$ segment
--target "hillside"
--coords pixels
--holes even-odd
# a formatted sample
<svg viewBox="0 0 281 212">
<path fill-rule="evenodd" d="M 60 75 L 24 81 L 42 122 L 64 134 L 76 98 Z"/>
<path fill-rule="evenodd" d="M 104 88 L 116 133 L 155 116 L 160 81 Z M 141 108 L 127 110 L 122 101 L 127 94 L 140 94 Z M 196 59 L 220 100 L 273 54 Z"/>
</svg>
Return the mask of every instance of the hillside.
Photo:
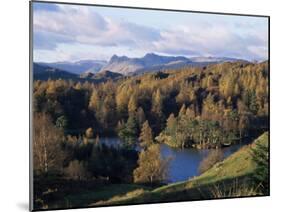
<svg viewBox="0 0 281 212">
<path fill-rule="evenodd" d="M 77 75 L 60 69 L 51 67 L 44 65 L 36 63 L 34 63 L 33 66 L 33 76 L 34 80 L 46 80 L 50 79 L 54 80 L 56 79 L 75 80 L 77 77 Z"/>
<path fill-rule="evenodd" d="M 45 63 L 38 63 L 41 65 L 63 70 L 70 72 L 70 73 L 79 74 L 89 71 L 95 73 L 101 70 L 101 69 L 106 63 L 106 61 L 100 60 L 80 60 L 82 61 L 70 62 L 63 62 Z"/>
<path fill-rule="evenodd" d="M 237 196 L 260 195 L 254 192 L 256 191 L 245 187 L 249 182 L 250 177 L 256 167 L 252 160 L 251 148 L 255 148 L 255 144 L 258 143 L 268 145 L 268 133 L 266 132 L 254 141 L 253 143 L 242 148 L 221 162 L 216 164 L 210 169 L 201 175 L 187 181 L 171 184 L 157 188 L 153 190 L 148 190 L 145 188 L 138 188 L 123 195 L 115 196 L 106 201 L 101 201 L 90 205 L 112 205 L 154 202 L 177 201 L 189 200 L 204 199 L 215 198 L 212 193 L 215 188 L 222 187 L 225 189 L 231 189 L 236 188 L 236 190 L 245 189 L 242 191 L 226 191 L 225 193 L 231 192 L 232 196 Z M 246 194 L 242 192 L 246 190 Z"/>
<path fill-rule="evenodd" d="M 48 79 L 55 80 L 61 79 L 66 80 L 71 80 L 75 81 L 82 82 L 88 81 L 94 83 L 99 83 L 104 82 L 110 80 L 117 80 L 123 77 L 123 75 L 121 74 L 108 71 L 97 73 L 93 73 L 89 71 L 86 72 L 80 75 L 72 73 L 71 72 L 52 67 L 47 66 L 40 63 L 34 63 L 33 66 L 33 76 L 34 80 L 38 80 L 47 81 Z"/>
</svg>

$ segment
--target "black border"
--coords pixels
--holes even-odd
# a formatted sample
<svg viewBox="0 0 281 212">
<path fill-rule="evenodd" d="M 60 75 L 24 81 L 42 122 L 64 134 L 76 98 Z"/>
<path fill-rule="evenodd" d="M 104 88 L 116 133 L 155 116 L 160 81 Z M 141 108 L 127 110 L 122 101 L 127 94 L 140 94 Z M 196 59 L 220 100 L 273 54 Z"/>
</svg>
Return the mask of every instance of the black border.
<svg viewBox="0 0 281 212">
<path fill-rule="evenodd" d="M 64 2 L 50 1 L 34 0 L 30 0 L 29 3 L 29 90 L 29 152 L 29 211 L 42 211 L 65 210 L 75 209 L 92 208 L 97 208 L 123 206 L 129 206 L 149 204 L 156 204 L 171 203 L 186 202 L 216 200 L 232 199 L 266 197 L 270 196 L 270 158 L 270 94 L 270 15 L 264 15 L 244 14 L 221 12 L 211 12 L 191 10 L 166 9 L 162 8 L 152 8 L 129 6 L 109 5 L 97 4 Z M 32 122 L 32 109 L 33 77 L 32 72 L 33 74 L 33 21 L 33 3 L 61 4 L 70 5 L 88 6 L 101 7 L 130 9 L 147 10 L 159 11 L 180 12 L 221 15 L 236 16 L 256 17 L 267 18 L 268 22 L 268 115 L 268 141 L 269 143 L 268 148 L 269 156 L 268 160 L 269 168 L 268 166 L 269 191 L 268 195 L 250 196 L 231 197 L 219 198 L 200 199 L 190 200 L 169 201 L 149 202 L 145 203 L 127 204 L 117 204 L 97 206 L 86 206 L 66 208 L 44 209 L 33 209 L 33 170 L 32 164 L 33 160 L 32 145 L 32 131 L 33 127 Z"/>
</svg>

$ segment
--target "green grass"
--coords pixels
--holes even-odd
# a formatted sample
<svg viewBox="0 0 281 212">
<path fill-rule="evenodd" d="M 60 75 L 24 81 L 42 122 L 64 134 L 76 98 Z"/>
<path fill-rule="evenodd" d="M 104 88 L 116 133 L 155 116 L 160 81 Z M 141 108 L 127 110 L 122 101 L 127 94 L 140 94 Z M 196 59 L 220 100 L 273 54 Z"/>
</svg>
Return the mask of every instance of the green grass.
<svg viewBox="0 0 281 212">
<path fill-rule="evenodd" d="M 156 202 L 177 201 L 186 200 L 207 199 L 213 197 L 210 188 L 216 186 L 216 190 L 219 185 L 225 187 L 238 187 L 233 184 L 249 183 L 250 177 L 255 169 L 255 165 L 252 160 L 252 153 L 251 149 L 256 147 L 254 146 L 258 141 L 268 146 L 268 133 L 264 133 L 250 145 L 245 146 L 227 158 L 223 161 L 216 164 L 210 169 L 201 175 L 187 181 L 170 184 L 151 190 L 142 187 L 130 191 L 124 195 L 120 194 L 109 199 L 96 202 L 90 205 L 118 205 L 123 204 L 146 203 Z M 251 191 L 248 193 L 242 193 L 238 194 L 247 196 L 247 194 L 252 195 L 254 191 L 251 189 L 242 189 L 245 191 Z"/>
<path fill-rule="evenodd" d="M 82 190 L 78 192 L 74 193 L 66 194 L 63 198 L 59 198 L 59 200 L 53 202 L 48 206 L 53 209 L 64 207 L 78 207 L 91 205 L 94 202 L 104 201 L 113 198 L 118 195 L 126 195 L 126 194 L 137 190 L 142 189 L 150 190 L 151 188 L 140 185 L 132 184 L 107 184 L 109 185 L 105 185 L 97 187 L 96 189 Z"/>
</svg>

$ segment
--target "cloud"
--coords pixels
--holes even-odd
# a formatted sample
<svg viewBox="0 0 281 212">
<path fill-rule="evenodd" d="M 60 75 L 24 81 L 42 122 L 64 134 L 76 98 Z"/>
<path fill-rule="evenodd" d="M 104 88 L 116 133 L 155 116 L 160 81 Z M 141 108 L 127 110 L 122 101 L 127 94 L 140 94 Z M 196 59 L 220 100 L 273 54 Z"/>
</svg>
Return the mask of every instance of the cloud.
<svg viewBox="0 0 281 212">
<path fill-rule="evenodd" d="M 52 50 L 56 49 L 58 43 L 72 43 L 76 40 L 69 36 L 65 36 L 65 35 L 47 31 L 45 31 L 38 30 L 34 32 L 34 45 L 35 49 L 39 49 Z"/>
<path fill-rule="evenodd" d="M 204 26 L 196 24 L 188 24 L 184 26 L 179 26 L 175 29 L 163 31 L 161 34 L 162 39 L 153 43 L 156 51 L 171 54 L 180 54 L 194 56 L 198 55 L 205 56 L 223 56 L 244 58 L 251 59 L 261 59 L 267 57 L 267 41 L 266 32 L 254 31 L 250 33 L 242 34 L 225 24 L 211 23 L 202 23 Z"/>
<path fill-rule="evenodd" d="M 53 11 L 45 10 L 35 10 L 34 17 L 34 32 L 37 42 L 35 42 L 35 48 L 38 48 L 55 49 L 59 44 L 72 42 L 75 43 L 95 45 L 106 46 L 111 46 L 126 45 L 132 47 L 147 45 L 148 46 L 150 42 L 160 38 L 160 33 L 156 30 L 152 28 L 128 22 L 118 22 L 106 17 L 103 17 L 90 9 L 85 7 L 81 7 L 77 8 L 68 6 L 60 6 L 60 10 Z M 44 44 L 44 42 L 49 42 L 48 44 Z"/>
<path fill-rule="evenodd" d="M 114 19 L 111 15 L 103 16 L 96 12 L 90 7 L 53 4 L 50 6 L 43 5 L 34 7 L 34 49 L 40 50 L 53 51 L 53 54 L 57 54 L 58 47 L 64 45 L 72 45 L 77 47 L 77 54 L 82 52 L 78 48 L 82 45 L 87 45 L 96 49 L 110 50 L 115 49 L 121 52 L 114 52 L 108 51 L 108 58 L 113 54 L 123 54 L 129 52 L 135 53 L 146 52 L 154 52 L 172 55 L 199 56 L 221 56 L 236 57 L 248 59 L 267 59 L 267 45 L 268 41 L 267 32 L 267 25 L 257 26 L 254 22 L 248 21 L 242 21 L 244 17 L 238 18 L 231 22 L 221 19 L 212 20 L 204 19 L 191 19 L 178 23 L 171 21 L 172 25 L 160 28 L 142 24 L 142 22 L 134 23 L 128 19 L 124 20 Z M 77 55 L 71 55 L 64 53 L 70 58 L 77 58 Z M 75 54 L 74 46 L 71 53 Z M 88 56 L 94 56 L 90 52 Z M 63 53 L 63 48 L 59 50 Z"/>
<path fill-rule="evenodd" d="M 34 3 L 33 5 L 33 9 L 37 11 L 41 11 L 39 10 L 46 11 L 59 11 L 59 6 L 58 6 L 55 4 L 38 3 Z"/>
</svg>

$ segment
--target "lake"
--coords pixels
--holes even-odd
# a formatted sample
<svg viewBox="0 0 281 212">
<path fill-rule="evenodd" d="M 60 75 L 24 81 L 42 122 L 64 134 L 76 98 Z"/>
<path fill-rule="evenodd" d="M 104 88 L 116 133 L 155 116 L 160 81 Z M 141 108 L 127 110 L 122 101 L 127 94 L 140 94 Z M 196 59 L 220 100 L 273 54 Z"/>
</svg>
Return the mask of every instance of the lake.
<svg viewBox="0 0 281 212">
<path fill-rule="evenodd" d="M 173 148 L 165 144 L 160 144 L 161 148 L 161 153 L 163 157 L 171 157 L 172 159 L 170 163 L 169 172 L 169 182 L 175 182 L 184 181 L 192 177 L 199 175 L 198 170 L 199 165 L 203 158 L 207 155 L 210 150 L 206 149 L 201 150 L 188 148 L 189 149 L 181 149 Z M 121 144 L 121 140 L 117 137 L 112 137 L 110 138 L 100 138 L 100 142 L 105 144 L 109 146 L 117 147 Z M 225 158 L 235 152 L 245 144 L 236 144 L 222 149 Z"/>
</svg>

